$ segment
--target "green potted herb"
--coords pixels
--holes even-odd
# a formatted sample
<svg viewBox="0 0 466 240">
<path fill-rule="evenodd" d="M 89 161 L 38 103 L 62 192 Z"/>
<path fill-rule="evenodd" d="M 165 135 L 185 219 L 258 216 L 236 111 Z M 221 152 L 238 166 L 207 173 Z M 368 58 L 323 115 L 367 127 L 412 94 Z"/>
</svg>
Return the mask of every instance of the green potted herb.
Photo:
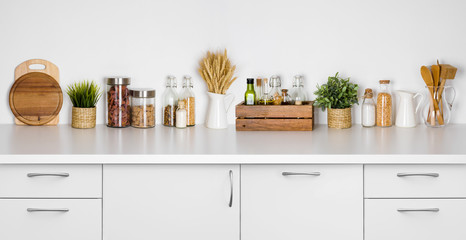
<svg viewBox="0 0 466 240">
<path fill-rule="evenodd" d="M 313 105 L 322 108 L 323 112 L 327 108 L 328 127 L 341 129 L 346 128 L 350 128 L 352 125 L 351 109 L 354 104 L 358 104 L 358 99 L 357 95 L 358 85 L 349 82 L 349 78 L 344 79 L 338 76 L 338 72 L 333 76 L 328 77 L 327 83 L 317 87 L 317 89 L 314 93 L 317 97 Z"/>
<path fill-rule="evenodd" d="M 96 105 L 102 95 L 100 88 L 94 81 L 90 81 L 84 80 L 85 81 L 78 82 L 68 85 L 66 92 L 70 98 L 73 106 L 72 111 L 72 128 L 94 128 L 96 124 Z"/>
</svg>

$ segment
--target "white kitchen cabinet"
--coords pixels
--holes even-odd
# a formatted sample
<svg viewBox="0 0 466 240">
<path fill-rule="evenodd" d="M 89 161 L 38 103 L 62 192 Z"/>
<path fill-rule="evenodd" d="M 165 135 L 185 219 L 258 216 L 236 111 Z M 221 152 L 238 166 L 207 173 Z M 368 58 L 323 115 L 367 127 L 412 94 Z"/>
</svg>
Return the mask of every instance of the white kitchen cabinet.
<svg viewBox="0 0 466 240">
<path fill-rule="evenodd" d="M 5 240 L 102 240 L 101 209 L 102 203 L 100 199 L 4 199 L 0 199 L 0 239 Z"/>
<path fill-rule="evenodd" d="M 297 240 L 307 240 L 311 239 L 328 240 L 342 239 L 349 240 L 363 240 L 363 167 L 358 165 L 245 165 L 241 167 L 242 177 L 241 182 L 242 188 L 241 197 L 242 201 L 241 212 L 241 218 L 242 240 L 257 240 L 261 239 L 274 240 L 292 239 Z"/>
<path fill-rule="evenodd" d="M 365 240 L 415 240 L 419 239 L 426 240 L 437 240 L 441 239 L 456 240 L 462 240 L 466 239 L 466 230 L 465 226 L 466 220 L 466 199 L 370 199 L 365 201 Z"/>
<path fill-rule="evenodd" d="M 112 165 L 104 167 L 104 191 L 103 195 L 104 203 L 104 240 L 126 240 L 130 239 L 145 240 L 152 240 L 156 239 L 167 240 L 197 239 L 208 240 L 238 240 L 240 236 L 240 204 L 239 200 L 240 188 L 240 173 L 238 165 Z"/>
</svg>

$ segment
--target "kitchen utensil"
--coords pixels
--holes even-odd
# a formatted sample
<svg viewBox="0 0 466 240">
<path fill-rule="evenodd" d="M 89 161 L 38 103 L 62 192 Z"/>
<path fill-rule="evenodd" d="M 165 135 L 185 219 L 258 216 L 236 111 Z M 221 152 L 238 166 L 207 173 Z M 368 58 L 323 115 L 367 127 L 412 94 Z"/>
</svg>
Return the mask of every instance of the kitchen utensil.
<svg viewBox="0 0 466 240">
<path fill-rule="evenodd" d="M 421 109 L 421 116 L 424 120 L 426 125 L 429 127 L 442 127 L 448 124 L 451 119 L 452 107 L 453 103 L 455 99 L 456 95 L 455 89 L 450 86 L 444 86 L 444 92 L 438 100 L 438 105 L 443 106 L 441 112 L 437 114 L 437 122 L 436 120 L 433 125 L 428 117 L 431 107 L 432 101 L 429 97 L 431 93 L 433 87 L 426 87 L 425 93 L 427 97 L 424 101 L 425 106 Z M 440 115 L 443 120 L 442 124 L 439 120 Z"/>
<path fill-rule="evenodd" d="M 435 96 L 437 96 L 437 92 L 440 81 L 440 66 L 438 65 L 432 65 L 431 68 L 433 79 L 434 92 Z"/>
<path fill-rule="evenodd" d="M 48 61 L 40 59 L 32 59 L 24 62 L 17 66 L 15 70 L 15 81 L 9 93 L 9 105 L 15 117 L 15 123 L 19 125 L 57 125 L 59 120 L 58 116 L 62 106 L 63 100 L 63 96 L 61 88 L 59 84 L 59 74 L 58 67 L 52 63 Z M 31 69 L 32 65 L 42 66 L 42 69 Z"/>
<path fill-rule="evenodd" d="M 452 66 L 448 64 L 440 64 L 441 71 L 440 73 L 440 77 L 443 79 L 454 79 L 456 75 L 457 69 L 457 68 Z"/>
<path fill-rule="evenodd" d="M 444 125 L 444 121 L 443 118 L 440 113 L 437 101 L 435 100 L 433 88 L 434 81 L 431 72 L 426 66 L 422 66 L 421 69 L 421 74 L 423 79 L 427 86 L 429 91 L 431 96 L 430 99 L 433 106 L 433 109 L 429 112 L 431 112 L 430 120 L 431 125 L 435 125 L 435 120 L 436 116 L 440 125 Z"/>
<path fill-rule="evenodd" d="M 396 120 L 396 127 L 416 127 L 416 115 L 423 101 L 424 97 L 421 93 L 414 93 L 407 91 L 400 90 L 395 92 L 397 92 L 399 96 L 399 101 L 397 109 Z M 418 104 L 415 109 L 413 100 L 417 97 L 421 97 Z"/>
</svg>

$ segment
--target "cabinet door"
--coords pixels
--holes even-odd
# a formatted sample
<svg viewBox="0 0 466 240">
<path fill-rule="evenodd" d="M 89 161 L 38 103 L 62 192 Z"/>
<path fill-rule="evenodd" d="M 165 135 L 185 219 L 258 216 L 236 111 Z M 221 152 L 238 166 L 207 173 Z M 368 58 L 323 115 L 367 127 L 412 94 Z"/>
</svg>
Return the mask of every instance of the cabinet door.
<svg viewBox="0 0 466 240">
<path fill-rule="evenodd" d="M 161 239 L 166 240 L 199 239 L 206 240 L 239 240 L 239 166 L 233 165 L 176 165 L 128 165 L 124 166 L 117 165 L 113 166 L 104 166 L 104 240 L 126 240 L 130 239 L 145 240 Z"/>
<path fill-rule="evenodd" d="M 275 240 L 291 239 L 296 240 L 307 240 L 311 239 L 328 240 L 342 239 L 349 240 L 363 240 L 363 175 L 362 166 L 292 165 L 284 165 L 262 166 L 251 165 L 249 166 L 242 166 L 241 223 L 242 240 L 256 240 L 260 239 Z"/>
</svg>

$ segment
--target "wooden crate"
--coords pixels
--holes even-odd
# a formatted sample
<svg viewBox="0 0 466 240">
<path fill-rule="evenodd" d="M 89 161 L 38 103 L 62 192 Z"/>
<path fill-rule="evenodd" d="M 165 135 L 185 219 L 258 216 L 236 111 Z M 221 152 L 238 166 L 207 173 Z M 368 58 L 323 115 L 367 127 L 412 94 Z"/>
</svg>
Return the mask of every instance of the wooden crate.
<svg viewBox="0 0 466 240">
<path fill-rule="evenodd" d="M 244 101 L 236 106 L 236 130 L 239 131 L 312 131 L 314 123 L 313 101 L 308 102 L 303 102 L 303 105 L 256 105 L 250 106 L 244 105 Z"/>
</svg>

